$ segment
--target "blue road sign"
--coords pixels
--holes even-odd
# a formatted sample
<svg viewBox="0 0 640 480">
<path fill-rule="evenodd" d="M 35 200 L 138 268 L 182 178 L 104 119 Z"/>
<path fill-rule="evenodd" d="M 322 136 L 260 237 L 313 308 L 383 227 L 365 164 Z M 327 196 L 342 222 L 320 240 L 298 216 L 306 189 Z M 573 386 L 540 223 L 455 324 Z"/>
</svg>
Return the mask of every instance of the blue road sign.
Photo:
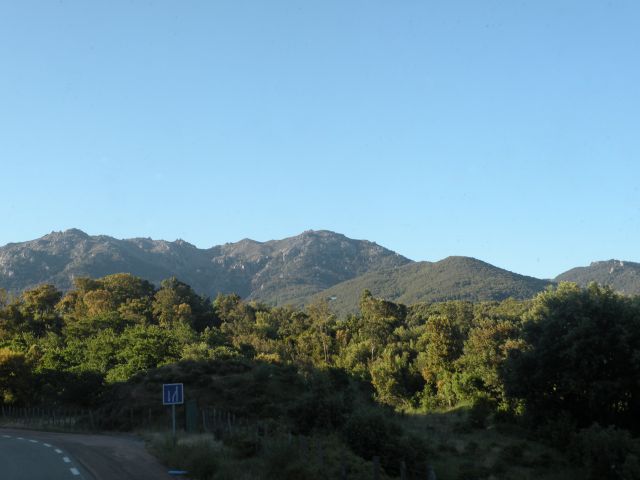
<svg viewBox="0 0 640 480">
<path fill-rule="evenodd" d="M 177 383 L 173 384 L 163 384 L 163 405 L 169 405 L 184 404 L 184 391 L 182 383 Z"/>
</svg>

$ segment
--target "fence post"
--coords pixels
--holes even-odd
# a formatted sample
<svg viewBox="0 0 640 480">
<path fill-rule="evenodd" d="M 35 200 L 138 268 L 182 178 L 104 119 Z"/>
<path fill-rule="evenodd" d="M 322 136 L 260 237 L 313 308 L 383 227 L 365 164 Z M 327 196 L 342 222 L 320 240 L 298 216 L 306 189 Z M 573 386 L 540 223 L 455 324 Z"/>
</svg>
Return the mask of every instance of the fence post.
<svg viewBox="0 0 640 480">
<path fill-rule="evenodd" d="M 407 480 L 406 465 L 406 464 L 404 460 L 400 462 L 400 476 L 401 480 Z"/>
<path fill-rule="evenodd" d="M 380 459 L 378 456 L 374 456 L 372 460 L 373 460 L 373 480 L 380 480 Z"/>
<path fill-rule="evenodd" d="M 318 438 L 317 444 L 317 448 L 318 462 L 320 466 L 322 470 L 324 466 L 324 457 L 323 446 L 320 440 Z"/>
<path fill-rule="evenodd" d="M 302 457 L 303 455 L 303 460 L 306 460 L 307 455 L 307 451 L 306 438 L 300 435 L 299 440 L 299 450 Z"/>
<path fill-rule="evenodd" d="M 437 480 L 437 477 L 435 472 L 431 465 L 429 465 L 431 464 L 427 465 L 427 480 Z"/>
</svg>

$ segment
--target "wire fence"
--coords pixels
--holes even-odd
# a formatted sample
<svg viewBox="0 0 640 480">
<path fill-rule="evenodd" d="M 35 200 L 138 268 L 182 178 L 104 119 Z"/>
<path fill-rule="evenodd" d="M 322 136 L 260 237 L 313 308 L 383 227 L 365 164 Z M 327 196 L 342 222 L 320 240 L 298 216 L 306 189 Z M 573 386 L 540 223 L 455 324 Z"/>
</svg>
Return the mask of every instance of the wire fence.
<svg viewBox="0 0 640 480">
<path fill-rule="evenodd" d="M 4 405 L 0 407 L 0 425 L 7 427 L 27 427 L 36 429 L 68 431 L 84 431 L 95 430 L 95 415 L 91 410 L 81 409 L 50 408 L 28 407 L 16 407 Z"/>
<path fill-rule="evenodd" d="M 84 433 L 111 431 L 119 431 L 123 432 L 139 430 L 166 430 L 170 425 L 170 412 L 163 408 L 109 408 L 89 409 L 54 407 L 20 407 L 0 405 L 0 426 L 7 427 L 36 429 L 52 431 Z M 183 421 L 180 428 L 185 428 Z"/>
<path fill-rule="evenodd" d="M 179 409 L 177 426 L 179 430 L 191 433 L 210 433 L 216 440 L 233 443 L 245 449 L 247 454 L 258 454 L 284 450 L 293 451 L 307 463 L 313 463 L 321 472 L 327 462 L 327 455 L 332 446 L 326 439 L 293 433 L 287 426 L 272 420 L 257 420 L 238 416 L 232 412 L 211 406 L 198 407 L 195 401 L 190 401 Z M 0 426 L 26 428 L 67 432 L 132 431 L 137 430 L 169 431 L 171 427 L 171 414 L 169 408 L 112 408 L 90 409 L 24 407 L 6 406 L 0 406 Z M 380 480 L 382 474 L 404 480 L 436 480 L 436 474 L 427 460 L 409 461 L 378 452 L 365 458 L 372 463 L 372 480 Z M 344 455 L 340 467 L 340 480 L 349 480 L 349 465 Z M 398 452 L 394 445 L 388 445 L 388 452 Z"/>
</svg>

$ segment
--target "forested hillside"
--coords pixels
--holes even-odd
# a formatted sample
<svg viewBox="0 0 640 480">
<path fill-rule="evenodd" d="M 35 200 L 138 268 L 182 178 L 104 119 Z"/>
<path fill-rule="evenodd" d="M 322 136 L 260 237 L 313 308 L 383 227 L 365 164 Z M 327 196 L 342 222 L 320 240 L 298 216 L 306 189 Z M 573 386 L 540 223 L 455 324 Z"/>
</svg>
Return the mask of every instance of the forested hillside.
<svg viewBox="0 0 640 480">
<path fill-rule="evenodd" d="M 316 295 L 316 299 L 327 299 L 334 310 L 340 313 L 355 313 L 358 308 L 358 303 L 361 292 L 366 289 L 375 296 L 410 305 L 415 303 L 454 300 L 480 301 L 501 300 L 511 297 L 518 299 L 531 298 L 551 284 L 551 282 L 521 275 L 501 269 L 476 259 L 468 257 L 449 257 L 438 262 L 416 262 L 392 269 L 374 271 L 336 285 Z"/>
<path fill-rule="evenodd" d="M 640 294 L 640 264 L 632 262 L 616 260 L 592 262 L 588 267 L 580 267 L 574 268 L 557 276 L 555 280 L 559 282 L 564 281 L 574 282 L 580 285 L 585 286 L 592 282 L 610 286 L 615 290 L 621 293 L 629 295 L 636 295 Z"/>
<path fill-rule="evenodd" d="M 428 457 L 439 469 L 439 478 L 559 479 L 564 478 L 640 478 L 640 449 L 636 436 L 640 431 L 640 362 L 640 298 L 620 296 L 608 288 L 593 284 L 585 288 L 566 282 L 524 301 L 511 299 L 488 302 L 453 301 L 405 305 L 376 298 L 368 290 L 361 293 L 357 314 L 338 318 L 322 300 L 302 310 L 243 301 L 236 295 L 218 295 L 213 302 L 197 294 L 190 286 L 172 277 L 159 286 L 126 273 L 96 279 L 78 278 L 66 294 L 46 284 L 14 296 L 0 295 L 0 402 L 6 406 L 77 406 L 118 410 L 157 395 L 162 381 L 181 380 L 192 394 L 248 418 L 270 419 L 301 435 L 321 437 L 365 462 L 378 455 L 386 472 L 393 477 L 398 457 L 418 464 Z M 226 446 L 238 463 L 256 453 L 239 440 Z M 288 478 L 320 478 L 319 474 L 298 463 Z M 294 460 L 285 456 L 278 459 L 283 468 Z M 211 476 L 221 464 L 211 464 Z"/>
</svg>

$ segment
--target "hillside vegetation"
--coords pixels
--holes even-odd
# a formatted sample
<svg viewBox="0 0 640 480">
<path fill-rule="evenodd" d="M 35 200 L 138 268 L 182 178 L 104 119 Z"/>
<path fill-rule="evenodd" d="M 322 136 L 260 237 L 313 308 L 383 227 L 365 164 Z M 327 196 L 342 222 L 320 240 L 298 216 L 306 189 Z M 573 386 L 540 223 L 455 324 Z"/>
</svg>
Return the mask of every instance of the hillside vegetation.
<svg viewBox="0 0 640 480">
<path fill-rule="evenodd" d="M 335 311 L 341 313 L 355 313 L 358 308 L 359 298 L 363 290 L 369 290 L 374 296 L 409 305 L 422 302 L 437 302 L 451 300 L 484 301 L 496 300 L 500 301 L 510 297 L 518 299 L 531 298 L 551 284 L 551 282 L 510 272 L 473 258 L 456 256 L 447 258 L 438 262 L 416 262 L 395 268 L 371 272 L 336 285 L 316 295 L 315 299 L 327 299 Z"/>
<path fill-rule="evenodd" d="M 640 263 L 616 260 L 593 262 L 589 267 L 577 267 L 561 274 L 555 280 L 559 282 L 564 281 L 574 282 L 582 286 L 585 286 L 592 282 L 610 286 L 615 290 L 621 293 L 629 295 L 640 295 Z"/>
</svg>

